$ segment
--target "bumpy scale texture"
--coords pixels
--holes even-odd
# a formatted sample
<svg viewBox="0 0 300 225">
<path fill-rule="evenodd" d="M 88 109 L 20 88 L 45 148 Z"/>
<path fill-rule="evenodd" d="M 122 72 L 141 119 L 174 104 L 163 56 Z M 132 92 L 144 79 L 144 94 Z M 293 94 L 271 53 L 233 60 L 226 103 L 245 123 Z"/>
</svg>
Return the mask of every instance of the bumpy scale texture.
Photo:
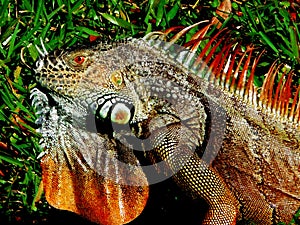
<svg viewBox="0 0 300 225">
<path fill-rule="evenodd" d="M 148 185 L 158 180 L 145 172 L 135 153 L 139 151 L 166 178 L 172 176 L 177 184 L 185 191 L 196 197 L 205 199 L 210 206 L 203 223 L 216 225 L 235 224 L 238 219 L 249 219 L 258 224 L 272 224 L 279 221 L 289 221 L 300 206 L 300 150 L 299 145 L 300 135 L 298 124 L 279 119 L 276 115 L 263 110 L 257 105 L 246 102 L 227 89 L 205 79 L 206 74 L 199 74 L 203 64 L 195 68 L 191 66 L 194 56 L 186 50 L 174 45 L 145 38 L 112 43 L 102 42 L 91 46 L 75 47 L 74 49 L 58 50 L 51 54 L 44 52 L 37 64 L 36 77 L 42 88 L 32 92 L 34 104 L 40 117 L 37 122 L 40 126 L 45 154 L 42 159 L 43 179 L 47 201 L 55 207 L 72 211 L 100 224 L 121 224 L 129 222 L 138 216 L 145 206 L 148 196 Z"/>
</svg>

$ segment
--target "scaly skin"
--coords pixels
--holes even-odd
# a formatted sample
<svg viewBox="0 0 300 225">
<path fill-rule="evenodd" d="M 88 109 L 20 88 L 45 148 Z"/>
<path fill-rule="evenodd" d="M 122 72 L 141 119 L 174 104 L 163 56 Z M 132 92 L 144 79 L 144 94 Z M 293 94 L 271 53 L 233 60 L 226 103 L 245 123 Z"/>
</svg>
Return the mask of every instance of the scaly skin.
<svg viewBox="0 0 300 225">
<path fill-rule="evenodd" d="M 83 47 L 73 50 L 59 51 L 41 58 L 37 64 L 36 75 L 38 81 L 46 90 L 46 97 L 38 91 L 34 92 L 35 100 L 44 103 L 36 108 L 42 113 L 40 121 L 46 152 L 42 162 L 46 198 L 52 206 L 72 211 L 100 224 L 122 224 L 134 219 L 140 212 L 145 204 L 148 194 L 146 178 L 138 166 L 128 176 L 125 168 L 123 174 L 118 173 L 113 182 L 103 179 L 103 161 L 95 155 L 108 154 L 131 165 L 140 165 L 133 151 L 141 148 L 149 162 L 154 163 L 165 162 L 164 166 L 158 169 L 159 173 L 171 175 L 180 187 L 194 196 L 205 199 L 210 206 L 203 223 L 216 225 L 235 224 L 238 219 L 249 219 L 258 224 L 272 224 L 279 221 L 289 221 L 300 206 L 300 191 L 297 184 L 300 184 L 300 150 L 299 146 L 300 134 L 297 124 L 286 122 L 254 105 L 244 102 L 236 95 L 196 75 L 179 61 L 176 62 L 171 53 L 163 47 L 151 46 L 150 41 L 132 39 L 121 43 L 106 44 L 102 43 L 89 47 Z M 116 216 L 99 214 L 94 206 L 88 205 L 89 213 L 78 210 L 76 204 L 80 204 L 84 208 L 86 203 L 81 200 L 76 202 L 77 194 L 71 194 L 72 190 L 66 191 L 70 198 L 75 200 L 70 203 L 64 202 L 58 197 L 50 196 L 55 192 L 64 192 L 51 187 L 51 180 L 55 179 L 63 186 L 71 185 L 76 186 L 77 181 L 72 179 L 74 167 L 78 172 L 77 176 L 84 176 L 82 171 L 87 171 L 91 178 L 81 178 L 94 192 L 110 193 L 104 186 L 112 185 L 120 197 L 125 196 L 123 204 L 132 199 L 128 207 L 136 206 L 136 214 L 127 216 L 126 205 L 125 211 L 113 205 L 107 208 L 121 213 L 120 219 L 112 222 L 108 219 Z M 127 186 L 128 193 L 119 193 L 117 188 L 123 186 L 115 180 L 124 178 L 125 182 L 129 176 L 129 180 L 136 180 L 137 186 Z M 112 171 L 119 168 L 112 163 L 105 165 Z M 105 180 L 94 186 L 89 180 L 96 181 Z M 118 200 L 109 200 L 102 206 Z M 54 162 L 61 169 L 55 170 Z M 87 118 L 93 118 L 90 125 Z M 64 181 L 64 175 L 69 181 Z M 95 200 L 100 203 L 103 199 Z M 136 197 L 125 198 L 131 195 Z"/>
</svg>

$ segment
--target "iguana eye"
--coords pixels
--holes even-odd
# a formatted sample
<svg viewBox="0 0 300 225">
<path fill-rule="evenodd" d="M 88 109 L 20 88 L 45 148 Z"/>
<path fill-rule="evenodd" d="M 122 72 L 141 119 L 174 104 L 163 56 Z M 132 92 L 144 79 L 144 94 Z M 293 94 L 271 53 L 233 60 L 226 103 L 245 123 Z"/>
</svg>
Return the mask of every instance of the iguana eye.
<svg viewBox="0 0 300 225">
<path fill-rule="evenodd" d="M 85 60 L 85 57 L 83 56 L 77 56 L 74 58 L 74 62 L 79 65 L 83 64 Z"/>
</svg>

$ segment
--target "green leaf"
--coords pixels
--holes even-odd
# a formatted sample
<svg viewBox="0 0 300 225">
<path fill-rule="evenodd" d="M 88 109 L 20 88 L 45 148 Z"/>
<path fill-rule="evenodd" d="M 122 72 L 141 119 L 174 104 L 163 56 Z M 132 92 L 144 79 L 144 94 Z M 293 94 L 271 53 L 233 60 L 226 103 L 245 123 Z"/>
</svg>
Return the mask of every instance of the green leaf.
<svg viewBox="0 0 300 225">
<path fill-rule="evenodd" d="M 47 19 L 48 21 L 52 19 L 54 15 L 56 15 L 59 11 L 65 7 L 65 5 L 63 4 L 61 5 L 56 9 L 51 12 L 47 17 Z"/>
<path fill-rule="evenodd" d="M 35 47 L 33 47 L 35 46 L 31 44 L 27 46 L 27 48 L 31 57 L 32 57 L 33 61 L 36 61 L 38 59 L 39 55 L 39 54 Z"/>
<path fill-rule="evenodd" d="M 0 112 L 0 120 L 3 121 L 8 121 L 9 119 L 4 113 L 1 109 Z"/>
<path fill-rule="evenodd" d="M 299 58 L 299 47 L 297 42 L 296 29 L 292 26 L 290 26 L 289 29 L 290 38 L 290 42 L 294 57 Z"/>
<path fill-rule="evenodd" d="M 85 0 L 79 0 L 81 1 L 76 1 L 76 4 L 72 7 L 71 11 L 74 12 L 76 11 L 74 10 L 76 10 L 81 6 L 84 1 Z"/>
<path fill-rule="evenodd" d="M 161 0 L 160 2 L 159 0 L 159 3 L 157 7 L 157 13 L 155 19 L 156 17 L 156 26 L 160 26 L 159 25 L 161 22 L 163 18 L 164 12 L 165 0 Z"/>
<path fill-rule="evenodd" d="M 2 2 L 0 9 L 0 27 L 4 26 L 3 25 L 7 20 L 8 14 L 6 12 L 9 7 L 8 6 L 9 2 L 10 2 L 9 0 L 5 0 L 4 3 L 2 0 L 1 4 Z"/>
<path fill-rule="evenodd" d="M 109 21 L 114 24 L 127 29 L 131 29 L 133 27 L 137 28 L 138 27 L 124 20 L 110 15 L 106 13 L 101 13 L 102 16 Z"/>
<path fill-rule="evenodd" d="M 10 96 L 14 95 L 12 94 L 14 93 L 5 92 L 7 93 L 2 93 L 2 98 L 4 102 L 9 108 L 9 109 L 13 111 L 15 108 L 14 102 L 12 100 Z"/>
<path fill-rule="evenodd" d="M 34 26 L 37 26 L 38 22 L 38 21 L 40 18 L 40 16 L 44 7 L 43 3 L 45 2 L 43 1 L 36 1 L 38 2 L 36 15 L 35 18 L 34 22 Z"/>
<path fill-rule="evenodd" d="M 167 16 L 166 16 L 168 21 L 172 20 L 176 15 L 178 11 L 180 8 L 180 4 L 178 3 L 177 2 L 167 14 Z"/>
<path fill-rule="evenodd" d="M 10 45 L 7 57 L 10 58 L 11 55 L 15 49 L 15 41 L 17 37 L 17 35 L 21 30 L 19 28 L 19 24 L 21 23 L 17 23 L 16 27 L 13 34 L 12 35 L 10 41 Z"/>
<path fill-rule="evenodd" d="M 99 36 L 99 32 L 98 34 L 97 32 L 90 29 L 86 27 L 85 27 L 80 26 L 76 27 L 76 31 L 77 30 L 81 32 L 83 32 L 89 35 L 98 36 Z"/>
<path fill-rule="evenodd" d="M 5 161 L 9 163 L 19 167 L 23 167 L 24 165 L 25 164 L 17 159 L 15 159 L 7 155 L 1 154 L 0 155 L 0 159 Z"/>
<path fill-rule="evenodd" d="M 259 34 L 266 43 L 267 44 L 269 45 L 276 54 L 280 53 L 279 52 L 277 48 L 275 46 L 271 41 L 270 39 L 266 34 L 261 31 L 258 32 Z"/>
<path fill-rule="evenodd" d="M 154 3 L 155 5 L 155 0 L 149 0 L 148 2 L 148 6 L 147 13 L 145 17 L 144 21 L 148 26 L 149 22 L 149 21 L 152 17 L 151 16 L 152 11 L 153 13 Z"/>
</svg>

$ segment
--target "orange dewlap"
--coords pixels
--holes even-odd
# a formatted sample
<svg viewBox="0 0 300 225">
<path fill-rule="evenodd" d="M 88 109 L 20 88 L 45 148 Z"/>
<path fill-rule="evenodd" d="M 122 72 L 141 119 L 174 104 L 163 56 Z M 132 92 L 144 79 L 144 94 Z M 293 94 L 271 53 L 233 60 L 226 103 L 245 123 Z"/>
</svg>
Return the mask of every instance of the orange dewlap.
<svg viewBox="0 0 300 225">
<path fill-rule="evenodd" d="M 79 166 L 75 169 L 69 169 L 67 162 L 57 163 L 47 155 L 43 157 L 41 162 L 42 172 L 42 176 L 46 198 L 49 204 L 56 208 L 71 211 L 80 215 L 92 221 L 102 225 L 115 225 L 128 223 L 137 217 L 141 213 L 145 206 L 148 198 L 148 194 L 149 190 L 147 186 L 130 186 L 117 184 L 110 180 L 104 178 L 91 169 L 84 171 L 83 167 Z M 140 176 L 140 179 L 145 179 L 144 176 Z"/>
</svg>

